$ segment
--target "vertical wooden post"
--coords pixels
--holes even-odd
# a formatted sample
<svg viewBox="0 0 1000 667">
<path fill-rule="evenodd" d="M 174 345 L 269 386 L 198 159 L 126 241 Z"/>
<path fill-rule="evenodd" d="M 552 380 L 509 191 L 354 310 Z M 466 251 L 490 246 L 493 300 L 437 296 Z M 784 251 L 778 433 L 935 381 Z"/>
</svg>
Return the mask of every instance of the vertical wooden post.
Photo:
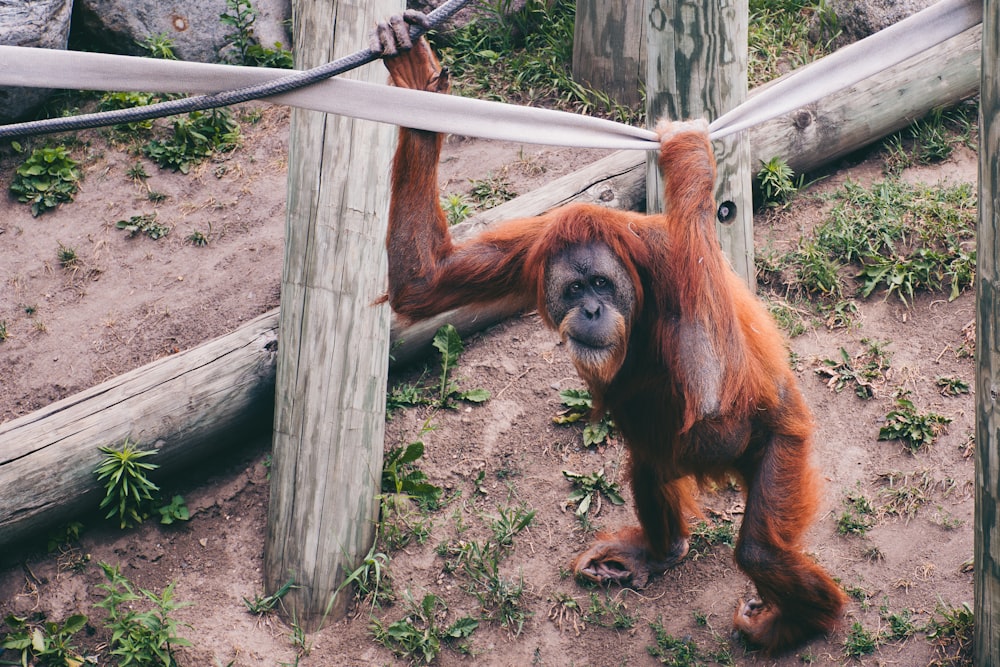
<svg viewBox="0 0 1000 667">
<path fill-rule="evenodd" d="M 642 4 L 617 0 L 577 0 L 574 29 L 572 72 L 575 80 L 607 94 L 618 103 L 627 106 L 636 106 L 641 102 L 640 87 L 645 78 L 645 22 L 642 12 Z"/>
<path fill-rule="evenodd" d="M 1000 192 L 1000 69 L 997 65 L 1000 54 L 1000 0 L 986 0 L 984 6 L 980 112 L 979 223 L 977 238 L 977 345 L 976 498 L 974 540 L 975 586 L 975 622 L 973 663 L 977 665 L 1000 665 L 1000 523 L 997 518 L 1000 504 L 1000 331 Z"/>
<path fill-rule="evenodd" d="M 282 288 L 271 491 L 265 552 L 265 586 L 272 593 L 291 577 L 297 586 L 283 600 L 287 611 L 307 632 L 319 629 L 327 615 L 340 617 L 349 595 L 340 595 L 332 608 L 329 601 L 345 574 L 369 549 L 373 539 L 381 474 L 388 345 L 388 307 L 371 305 L 385 289 L 384 227 L 388 208 L 388 179 L 395 127 L 295 109 L 291 121 L 285 259 Z M 401 0 L 294 0 L 296 67 L 312 67 L 363 48 L 377 19 L 402 10 Z M 380 83 L 387 79 L 381 63 L 374 63 L 348 73 L 350 77 Z"/>
<path fill-rule="evenodd" d="M 650 125 L 663 115 L 675 120 L 705 118 L 710 121 L 744 101 L 747 91 L 748 37 L 748 0 L 644 0 L 647 46 L 646 104 Z M 712 143 L 718 163 L 716 198 L 720 214 L 718 229 L 723 248 L 737 273 L 743 277 L 751 288 L 755 286 L 750 150 L 746 131 Z M 662 184 L 656 164 L 656 154 L 651 152 L 647 164 L 647 211 L 662 211 Z"/>
</svg>

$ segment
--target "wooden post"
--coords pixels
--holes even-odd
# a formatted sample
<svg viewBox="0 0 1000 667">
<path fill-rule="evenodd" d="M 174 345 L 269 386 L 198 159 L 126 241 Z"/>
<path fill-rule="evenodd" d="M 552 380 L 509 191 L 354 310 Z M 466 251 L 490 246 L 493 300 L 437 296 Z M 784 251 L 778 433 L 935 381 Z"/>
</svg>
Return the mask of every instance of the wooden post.
<svg viewBox="0 0 1000 667">
<path fill-rule="evenodd" d="M 385 290 L 384 224 L 387 218 L 389 168 L 396 130 L 391 126 L 296 109 L 291 120 L 286 238 L 276 391 L 272 485 L 265 550 L 265 586 L 271 593 L 292 577 L 297 587 L 282 600 L 293 619 L 309 632 L 318 629 L 328 615 L 333 619 L 342 615 L 349 594 L 340 595 L 331 608 L 334 591 L 373 543 L 381 474 L 388 347 L 388 306 L 371 305 Z M 402 10 L 401 0 L 295 0 L 295 65 L 302 70 L 353 52 L 367 45 L 367 35 L 378 19 Z M 349 76 L 383 84 L 387 76 L 380 62 L 349 72 Z"/>
<path fill-rule="evenodd" d="M 572 71 L 575 80 L 609 95 L 611 99 L 625 106 L 635 106 L 641 103 L 641 85 L 645 78 L 645 24 L 641 3 L 623 2 L 616 0 L 577 0 L 574 29 Z"/>
<path fill-rule="evenodd" d="M 1000 333 L 1000 248 L 997 244 L 1000 225 L 1000 149 L 997 142 L 1000 131 L 1000 69 L 996 66 L 1000 53 L 1000 0 L 986 0 L 984 7 L 980 111 L 979 224 L 977 239 L 977 346 L 976 500 L 974 537 L 975 585 L 975 625 L 973 647 L 975 665 L 1000 665 L 1000 523 L 997 518 L 1000 505 Z"/>
<path fill-rule="evenodd" d="M 705 118 L 710 121 L 742 102 L 747 94 L 748 30 L 748 0 L 645 0 L 647 48 L 646 105 L 650 125 L 663 115 L 675 120 Z M 751 171 L 749 145 L 746 131 L 713 143 L 718 165 L 716 193 L 720 221 L 717 227 L 723 248 L 737 273 L 744 278 L 752 290 L 755 285 L 753 247 Z M 647 169 L 647 211 L 662 210 L 662 185 L 654 153 L 650 153 Z"/>
</svg>

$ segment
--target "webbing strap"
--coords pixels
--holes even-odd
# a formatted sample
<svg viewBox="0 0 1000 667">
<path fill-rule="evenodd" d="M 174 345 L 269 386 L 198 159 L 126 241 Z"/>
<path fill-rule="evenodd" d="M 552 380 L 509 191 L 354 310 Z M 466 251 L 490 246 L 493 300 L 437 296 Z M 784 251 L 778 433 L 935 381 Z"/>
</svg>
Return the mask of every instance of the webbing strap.
<svg viewBox="0 0 1000 667">
<path fill-rule="evenodd" d="M 321 81 L 309 87 L 267 98 L 273 102 L 419 129 L 526 143 L 614 149 L 658 149 L 654 132 L 611 121 L 571 113 L 402 89 L 337 78 Z M 809 104 L 852 85 L 967 30 L 982 21 L 982 3 L 978 0 L 944 0 L 886 29 L 827 56 L 762 89 L 744 103 L 712 122 L 709 129 L 714 139 L 734 133 Z M 287 70 L 183 62 L 83 52 L 0 46 L 0 85 L 123 91 L 146 91 L 208 94 L 258 84 L 289 75 Z"/>
</svg>

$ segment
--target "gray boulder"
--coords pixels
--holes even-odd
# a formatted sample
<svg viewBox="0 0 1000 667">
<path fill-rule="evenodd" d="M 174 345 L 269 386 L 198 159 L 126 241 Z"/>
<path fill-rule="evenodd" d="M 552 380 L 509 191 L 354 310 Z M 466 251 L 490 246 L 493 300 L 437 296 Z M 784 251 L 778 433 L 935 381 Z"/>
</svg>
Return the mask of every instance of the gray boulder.
<svg viewBox="0 0 1000 667">
<path fill-rule="evenodd" d="M 226 45 L 226 35 L 233 29 L 220 21 L 220 15 L 227 12 L 226 0 L 175 0 L 171 2 L 160 0 L 76 0 L 74 27 L 86 33 L 86 37 L 108 51 L 136 55 L 146 54 L 139 44 L 151 36 L 164 35 L 172 41 L 174 53 L 181 60 L 201 62 L 219 62 L 224 60 L 222 53 Z M 291 39 L 289 28 L 291 13 L 291 0 L 255 0 L 252 4 L 258 15 L 253 27 L 255 37 L 264 47 L 273 48 L 276 42 L 281 43 L 283 48 L 290 49 Z M 74 39 L 79 37 L 74 31 Z"/>
<path fill-rule="evenodd" d="M 62 49 L 66 48 L 69 36 L 72 0 L 0 0 L 0 45 Z M 9 123 L 23 117 L 44 102 L 51 93 L 51 89 L 0 87 L 0 123 Z"/>
<path fill-rule="evenodd" d="M 842 33 L 834 42 L 839 46 L 862 39 L 934 4 L 938 0 L 830 0 L 827 4 L 827 11 L 825 18 L 821 17 L 825 24 L 822 26 L 821 35 L 830 39 L 830 15 L 837 17 L 833 23 Z"/>
</svg>

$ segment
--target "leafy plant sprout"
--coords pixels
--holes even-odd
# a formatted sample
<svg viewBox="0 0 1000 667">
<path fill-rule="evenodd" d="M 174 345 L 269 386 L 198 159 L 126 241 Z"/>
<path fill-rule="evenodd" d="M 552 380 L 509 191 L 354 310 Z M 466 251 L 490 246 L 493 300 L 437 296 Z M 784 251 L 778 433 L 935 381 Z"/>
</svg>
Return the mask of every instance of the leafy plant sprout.
<svg viewBox="0 0 1000 667">
<path fill-rule="evenodd" d="M 109 519 L 116 516 L 122 529 L 142 522 L 148 515 L 148 507 L 154 500 L 154 495 L 160 488 L 148 478 L 147 474 L 159 466 L 146 461 L 148 457 L 155 455 L 156 450 L 140 450 L 137 443 L 126 439 L 118 449 L 106 446 L 98 447 L 104 456 L 95 471 L 99 481 L 104 483 L 105 495 L 100 504 L 101 509 L 110 508 L 106 516 Z"/>
</svg>

